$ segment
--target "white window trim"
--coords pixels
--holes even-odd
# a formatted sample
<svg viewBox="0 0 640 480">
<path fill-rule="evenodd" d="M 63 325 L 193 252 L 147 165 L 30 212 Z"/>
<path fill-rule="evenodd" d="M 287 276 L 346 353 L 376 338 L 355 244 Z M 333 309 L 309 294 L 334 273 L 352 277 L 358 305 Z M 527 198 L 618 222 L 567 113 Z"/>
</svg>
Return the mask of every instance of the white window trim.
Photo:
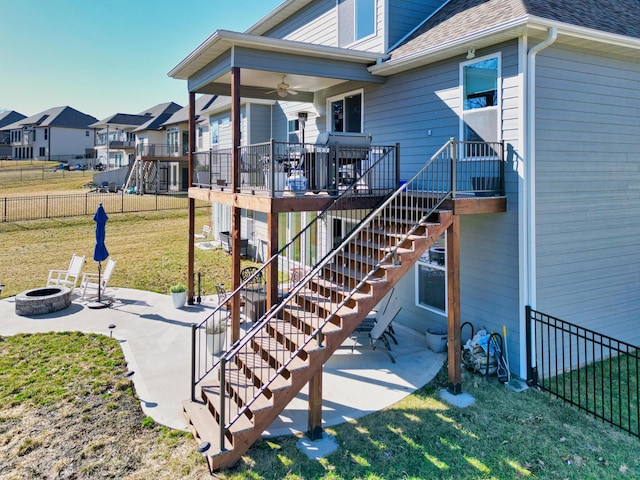
<svg viewBox="0 0 640 480">
<path fill-rule="evenodd" d="M 497 57 L 497 68 L 498 72 L 497 81 L 497 105 L 493 107 L 486 107 L 482 109 L 475 109 L 488 111 L 493 110 L 497 111 L 497 122 L 496 126 L 497 140 L 502 138 L 501 124 L 502 124 L 502 60 L 500 51 L 480 57 L 474 58 L 459 64 L 459 97 L 460 101 L 459 108 L 459 137 L 460 141 L 464 141 L 464 104 L 465 100 L 464 95 L 464 67 L 468 65 L 492 59 Z M 486 158 L 480 157 L 472 157 L 466 158 L 461 150 L 460 155 L 460 160 L 486 160 Z"/>
<path fill-rule="evenodd" d="M 330 132 L 332 131 L 332 124 L 331 105 L 333 101 L 340 100 L 344 100 L 346 97 L 361 94 L 361 132 L 353 132 L 356 133 L 363 133 L 365 130 L 365 126 L 364 122 L 365 116 L 365 104 L 364 89 L 362 88 L 360 89 L 354 90 L 330 97 L 326 98 L 326 130 Z"/>
<path fill-rule="evenodd" d="M 420 308 L 445 317 L 448 317 L 448 307 L 449 303 L 448 298 L 448 274 L 446 262 L 447 253 L 446 252 L 446 231 L 443 237 L 445 247 L 445 265 L 441 266 L 436 264 L 424 262 L 419 259 L 416 263 L 414 268 L 415 288 L 414 286 L 415 305 Z M 421 304 L 419 297 L 419 265 L 424 265 L 435 269 L 445 271 L 444 302 L 445 307 L 444 311 L 438 309 L 427 305 Z"/>
</svg>

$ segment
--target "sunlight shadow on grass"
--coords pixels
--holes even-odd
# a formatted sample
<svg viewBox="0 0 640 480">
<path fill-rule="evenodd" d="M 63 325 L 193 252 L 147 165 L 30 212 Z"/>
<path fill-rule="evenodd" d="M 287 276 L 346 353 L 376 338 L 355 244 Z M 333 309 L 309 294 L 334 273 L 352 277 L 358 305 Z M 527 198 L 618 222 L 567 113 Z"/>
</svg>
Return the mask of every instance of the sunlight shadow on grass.
<svg viewBox="0 0 640 480">
<path fill-rule="evenodd" d="M 491 469 L 475 457 L 470 457 L 466 455 L 463 455 L 463 457 L 468 463 L 481 472 L 486 475 L 490 473 L 491 473 Z"/>
<path fill-rule="evenodd" d="M 433 465 L 437 468 L 441 470 L 446 470 L 450 467 L 444 462 L 440 460 L 436 457 L 428 453 L 423 445 L 418 444 L 416 441 L 406 436 L 402 431 L 402 429 L 389 426 L 387 427 L 408 445 L 415 450 L 421 452 L 424 457 Z"/>
<path fill-rule="evenodd" d="M 461 424 L 457 423 L 454 419 L 445 416 L 439 413 L 438 412 L 435 416 L 441 420 L 452 425 L 453 428 L 460 432 L 469 437 L 477 440 L 479 439 L 478 435 L 463 428 Z"/>
<path fill-rule="evenodd" d="M 527 469 L 521 466 L 518 462 L 511 460 L 503 459 L 505 463 L 515 470 L 516 471 L 518 476 L 521 477 L 529 477 L 533 476 L 532 472 L 531 472 Z"/>
</svg>

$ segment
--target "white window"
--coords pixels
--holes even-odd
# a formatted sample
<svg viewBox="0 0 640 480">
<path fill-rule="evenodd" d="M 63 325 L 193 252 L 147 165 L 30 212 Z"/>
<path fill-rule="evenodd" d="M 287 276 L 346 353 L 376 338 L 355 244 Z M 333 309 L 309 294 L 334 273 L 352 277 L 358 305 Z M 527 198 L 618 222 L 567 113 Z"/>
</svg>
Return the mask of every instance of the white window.
<svg viewBox="0 0 640 480">
<path fill-rule="evenodd" d="M 288 120 L 287 124 L 288 126 L 288 133 L 287 137 L 289 143 L 298 143 L 302 141 L 299 134 L 300 128 L 300 124 L 298 119 L 294 119 L 292 120 Z"/>
<path fill-rule="evenodd" d="M 219 126 L 217 118 L 216 120 L 212 119 L 211 121 L 210 119 L 211 142 L 212 145 L 217 145 L 219 142 Z"/>
<path fill-rule="evenodd" d="M 500 140 L 501 82 L 501 58 L 498 54 L 475 59 L 462 63 L 460 67 L 460 78 L 462 105 L 461 126 L 460 136 L 464 141 L 477 142 L 496 142 Z"/>
<path fill-rule="evenodd" d="M 332 97 L 327 100 L 327 109 L 329 113 L 327 117 L 328 122 L 327 127 L 328 131 L 337 132 L 349 132 L 362 133 L 363 129 L 363 117 L 364 113 L 363 104 L 363 92 L 361 90 L 356 92 L 351 92 L 341 96 Z"/>
<path fill-rule="evenodd" d="M 377 0 L 337 0 L 339 46 L 346 46 L 375 34 L 376 30 L 376 18 Z"/>
<path fill-rule="evenodd" d="M 444 233 L 435 244 L 423 254 L 417 263 L 415 268 L 416 276 L 416 304 L 421 307 L 442 315 L 447 315 L 447 283 L 446 260 L 446 238 Z"/>
</svg>

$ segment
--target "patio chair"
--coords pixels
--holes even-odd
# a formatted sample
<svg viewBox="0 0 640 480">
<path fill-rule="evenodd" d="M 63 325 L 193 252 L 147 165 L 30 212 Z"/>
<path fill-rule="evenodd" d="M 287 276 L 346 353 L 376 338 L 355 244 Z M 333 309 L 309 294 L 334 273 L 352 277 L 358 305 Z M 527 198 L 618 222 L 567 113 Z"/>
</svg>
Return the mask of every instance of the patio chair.
<svg viewBox="0 0 640 480">
<path fill-rule="evenodd" d="M 79 256 L 74 253 L 72 256 L 68 269 L 64 270 L 50 270 L 48 276 L 47 283 L 47 287 L 52 286 L 64 286 L 70 288 L 73 290 L 76 288 L 79 277 L 80 277 L 81 271 L 85 261 L 85 256 Z"/>
<path fill-rule="evenodd" d="M 208 225 L 203 225 L 202 232 L 203 233 L 200 233 L 194 234 L 194 239 L 199 240 L 204 240 L 208 238 L 211 232 L 211 227 Z"/>
<path fill-rule="evenodd" d="M 105 267 L 100 276 L 96 273 L 83 273 L 80 289 L 81 287 L 81 297 L 83 300 L 87 296 L 88 292 L 92 294 L 94 291 L 96 296 L 98 295 L 98 285 L 100 285 L 100 295 L 103 295 L 106 290 L 116 264 L 117 263 L 113 259 L 109 258 Z"/>
<path fill-rule="evenodd" d="M 351 337 L 353 341 L 352 347 L 352 351 L 360 347 L 370 347 L 374 350 L 379 348 L 387 354 L 394 364 L 396 360 L 390 352 L 391 348 L 387 336 L 393 337 L 389 330 L 390 325 L 402 308 L 396 296 L 390 295 L 387 305 L 374 321 L 365 319 L 362 324 L 358 327 L 354 331 Z"/>
</svg>

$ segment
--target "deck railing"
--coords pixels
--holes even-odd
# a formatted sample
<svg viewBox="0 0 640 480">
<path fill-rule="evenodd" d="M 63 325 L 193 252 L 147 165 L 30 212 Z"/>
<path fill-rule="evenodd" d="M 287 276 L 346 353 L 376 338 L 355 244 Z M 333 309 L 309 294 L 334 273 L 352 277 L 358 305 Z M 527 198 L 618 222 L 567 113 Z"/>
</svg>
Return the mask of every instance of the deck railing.
<svg viewBox="0 0 640 480">
<path fill-rule="evenodd" d="M 357 182 L 355 190 L 359 195 L 370 194 L 374 195 L 386 191 L 392 179 L 399 178 L 399 165 L 397 155 L 389 156 L 392 146 L 321 145 L 270 141 L 265 143 L 239 147 L 240 169 L 240 192 L 253 194 L 263 193 L 273 198 L 287 194 L 326 193 L 336 197 L 349 186 Z M 473 193 L 478 196 L 504 194 L 504 155 L 503 142 L 455 142 L 454 160 L 441 174 L 440 183 L 453 185 L 454 196 L 458 193 Z M 220 150 L 194 153 L 194 174 L 193 183 L 196 187 L 230 191 L 232 183 L 232 149 Z M 385 157 L 385 162 L 378 161 Z M 373 164 L 377 167 L 369 169 Z"/>
<path fill-rule="evenodd" d="M 335 196 L 357 182 L 355 189 L 361 194 L 376 195 L 387 190 L 398 176 L 398 159 L 395 154 L 396 146 L 379 146 L 323 145 L 307 143 L 292 143 L 271 141 L 264 143 L 239 147 L 240 169 L 240 191 L 251 193 L 263 193 L 273 197 L 282 196 L 285 192 L 300 195 L 323 192 Z M 195 153 L 195 173 L 193 181 L 194 185 L 205 188 L 219 188 L 223 190 L 231 187 L 232 163 L 231 149 L 215 151 Z"/>
<path fill-rule="evenodd" d="M 527 333 L 527 372 L 528 382 L 605 422 L 612 424 L 636 436 L 640 436 L 640 358 L 638 347 L 600 333 L 562 320 L 527 307 L 526 311 Z"/>
<path fill-rule="evenodd" d="M 186 157 L 187 155 L 182 147 L 176 144 L 139 144 L 136 148 L 136 155 L 139 157 Z"/>
</svg>

